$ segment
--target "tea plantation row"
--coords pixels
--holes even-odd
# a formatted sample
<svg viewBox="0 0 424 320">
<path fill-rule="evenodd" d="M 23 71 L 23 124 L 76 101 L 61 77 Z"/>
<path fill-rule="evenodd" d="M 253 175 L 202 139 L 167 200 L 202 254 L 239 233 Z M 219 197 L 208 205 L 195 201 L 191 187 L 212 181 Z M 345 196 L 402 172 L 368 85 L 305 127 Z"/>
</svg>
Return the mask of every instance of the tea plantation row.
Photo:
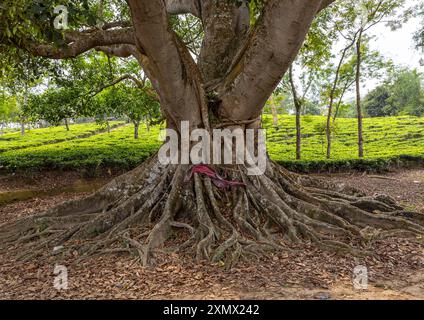
<svg viewBox="0 0 424 320">
<path fill-rule="evenodd" d="M 424 118 L 405 117 L 375 118 L 364 119 L 364 132 L 365 158 L 360 160 L 357 156 L 356 119 L 338 119 L 334 129 L 332 160 L 326 160 L 325 118 L 317 116 L 305 116 L 302 120 L 302 161 L 295 161 L 295 119 L 291 116 L 282 116 L 277 128 L 272 125 L 272 118 L 267 114 L 263 118 L 264 126 L 267 130 L 267 138 L 268 152 L 272 159 L 293 170 L 307 172 L 349 170 L 369 170 L 373 171 L 384 170 L 394 165 L 424 165 Z M 47 169 L 79 170 L 92 176 L 103 168 L 112 168 L 124 171 L 133 168 L 158 150 L 161 144 L 159 139 L 160 127 L 154 127 L 148 132 L 145 127 L 140 127 L 140 137 L 137 141 L 133 137 L 133 127 L 129 125 L 117 128 L 110 133 L 95 133 L 99 129 L 94 123 L 84 125 L 73 125 L 68 133 L 63 127 L 31 130 L 25 137 L 20 137 L 18 133 L 9 133 L 0 137 L 0 168 L 9 171 L 35 171 Z"/>
</svg>

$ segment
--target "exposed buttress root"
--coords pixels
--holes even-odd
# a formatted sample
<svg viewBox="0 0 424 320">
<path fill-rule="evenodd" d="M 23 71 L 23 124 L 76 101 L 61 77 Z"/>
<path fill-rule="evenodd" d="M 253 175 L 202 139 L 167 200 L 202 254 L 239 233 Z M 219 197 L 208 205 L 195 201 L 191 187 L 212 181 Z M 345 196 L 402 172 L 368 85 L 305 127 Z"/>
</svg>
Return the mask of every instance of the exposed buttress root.
<svg viewBox="0 0 424 320">
<path fill-rule="evenodd" d="M 98 254 L 125 252 L 137 255 L 145 265 L 154 263 L 154 252 L 190 251 L 196 259 L 224 263 L 228 268 L 241 259 L 261 256 L 271 250 L 285 250 L 287 244 L 308 241 L 321 248 L 358 255 L 371 254 L 364 249 L 364 245 L 376 239 L 398 235 L 424 235 L 424 215 L 405 211 L 390 197 L 382 195 L 367 197 L 357 190 L 348 187 L 294 174 L 269 161 L 266 173 L 261 176 L 248 176 L 243 166 L 215 167 L 217 173 L 245 185 L 226 189 L 219 189 L 206 177 L 195 173 L 190 181 L 185 180 L 190 167 L 182 165 L 161 165 L 155 155 L 133 171 L 115 179 L 103 188 L 85 199 L 66 202 L 44 213 L 9 224 L 0 227 L 0 249 L 13 254 L 15 258 L 25 261 L 45 254 L 65 254 L 78 251 L 80 259 Z"/>
</svg>

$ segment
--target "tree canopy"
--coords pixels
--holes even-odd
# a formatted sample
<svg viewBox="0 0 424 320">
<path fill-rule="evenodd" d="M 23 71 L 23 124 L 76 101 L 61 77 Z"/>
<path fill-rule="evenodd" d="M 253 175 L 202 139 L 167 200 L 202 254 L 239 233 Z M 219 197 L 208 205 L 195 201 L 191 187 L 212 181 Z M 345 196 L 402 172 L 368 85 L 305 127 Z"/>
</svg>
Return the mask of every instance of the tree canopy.
<svg viewBox="0 0 424 320">
<path fill-rule="evenodd" d="M 364 107 L 369 116 L 381 117 L 385 116 L 406 115 L 420 116 L 424 115 L 424 96 L 423 79 L 422 75 L 415 70 L 401 69 L 397 69 L 386 81 L 386 82 L 373 90 L 366 96 Z"/>
</svg>

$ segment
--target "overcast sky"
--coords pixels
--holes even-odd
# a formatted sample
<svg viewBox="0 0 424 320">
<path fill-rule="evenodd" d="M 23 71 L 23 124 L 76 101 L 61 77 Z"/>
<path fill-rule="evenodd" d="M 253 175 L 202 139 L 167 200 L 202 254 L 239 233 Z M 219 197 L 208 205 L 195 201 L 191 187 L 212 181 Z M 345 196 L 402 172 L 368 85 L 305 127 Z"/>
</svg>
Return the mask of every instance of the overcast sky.
<svg viewBox="0 0 424 320">
<path fill-rule="evenodd" d="M 424 53 L 419 51 L 416 49 L 413 37 L 416 31 L 420 28 L 421 19 L 413 18 L 400 29 L 393 31 L 388 27 L 383 24 L 377 25 L 370 30 L 368 34 L 374 36 L 370 43 L 371 49 L 379 51 L 386 59 L 391 59 L 396 66 L 402 66 L 410 68 L 415 68 L 424 74 L 424 66 L 420 66 L 420 60 L 424 58 Z M 386 79 L 382 78 L 363 80 L 362 83 L 362 96 L 364 96 L 370 91 L 382 83 Z M 355 95 L 354 87 L 352 87 L 350 92 L 346 93 L 345 100 L 348 101 L 354 99 Z"/>
<path fill-rule="evenodd" d="M 424 66 L 420 66 L 420 60 L 424 58 L 424 54 L 416 50 L 413 38 L 414 35 L 420 27 L 422 20 L 417 18 L 413 18 L 403 25 L 401 29 L 393 31 L 388 27 L 383 24 L 377 25 L 370 30 L 370 34 L 375 36 L 371 43 L 371 49 L 379 51 L 383 56 L 392 60 L 394 64 L 411 68 L 415 68 L 424 73 Z M 365 92 L 369 91 L 379 83 L 379 79 L 375 79 L 367 82 L 365 86 Z M 416 3 L 416 0 L 409 0 L 408 2 L 412 4 Z"/>
<path fill-rule="evenodd" d="M 419 28 L 421 22 L 420 19 L 414 18 L 407 23 L 399 30 L 393 31 L 388 27 L 383 24 L 375 26 L 373 30 L 370 30 L 370 34 L 374 35 L 375 37 L 371 43 L 372 48 L 381 52 L 384 56 L 393 60 L 395 64 L 407 66 L 413 68 L 417 68 L 424 72 L 424 67 L 419 64 L 420 59 L 424 58 L 423 54 L 415 49 L 415 44 L 413 40 L 413 35 Z"/>
</svg>

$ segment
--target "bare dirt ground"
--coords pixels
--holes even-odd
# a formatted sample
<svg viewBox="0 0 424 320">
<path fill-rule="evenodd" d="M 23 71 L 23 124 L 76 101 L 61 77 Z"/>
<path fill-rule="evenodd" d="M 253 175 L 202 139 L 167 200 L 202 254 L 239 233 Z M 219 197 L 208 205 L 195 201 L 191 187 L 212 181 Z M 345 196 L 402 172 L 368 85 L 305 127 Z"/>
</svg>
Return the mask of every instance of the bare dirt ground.
<svg viewBox="0 0 424 320">
<path fill-rule="evenodd" d="M 228 270 L 218 265 L 196 263 L 187 257 L 178 255 L 169 256 L 167 262 L 154 268 L 143 268 L 135 258 L 125 255 L 101 256 L 76 264 L 71 260 L 35 260 L 25 263 L 16 263 L 0 255 L 0 299 L 280 299 L 424 299 L 424 250 L 421 239 L 403 239 L 394 238 L 375 242 L 370 249 L 377 253 L 375 257 L 359 258 L 321 251 L 307 244 L 272 255 L 263 260 L 240 264 L 236 269 Z M 12 176 L 0 176 L 0 194 L 30 190 L 35 192 L 30 197 L 0 205 L 0 224 L 42 211 L 65 200 L 82 197 L 93 187 L 108 182 L 106 177 L 93 181 L 81 181 L 77 173 L 47 173 L 31 178 Z M 386 193 L 397 199 L 406 207 L 424 213 L 424 169 L 393 172 L 387 175 L 345 174 L 321 175 L 333 180 L 343 182 L 364 190 L 369 194 Z M 352 284 L 353 270 L 357 265 L 365 265 L 368 269 L 369 285 L 367 290 L 355 290 Z M 55 277 L 54 269 L 57 264 L 68 267 L 69 289 L 58 292 L 53 285 Z M 76 185 L 81 187 L 69 190 L 68 185 Z M 48 192 L 55 189 L 53 196 Z"/>
</svg>

